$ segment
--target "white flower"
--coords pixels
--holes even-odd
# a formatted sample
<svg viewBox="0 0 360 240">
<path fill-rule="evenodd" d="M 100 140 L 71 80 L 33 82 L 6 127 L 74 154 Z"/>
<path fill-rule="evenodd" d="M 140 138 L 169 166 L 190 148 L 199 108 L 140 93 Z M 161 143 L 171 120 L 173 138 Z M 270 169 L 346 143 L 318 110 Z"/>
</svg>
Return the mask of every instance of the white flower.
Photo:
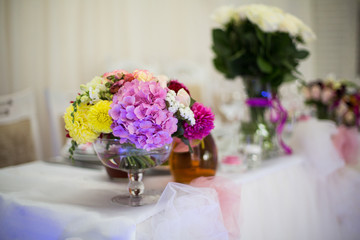
<svg viewBox="0 0 360 240">
<path fill-rule="evenodd" d="M 82 103 L 87 103 L 91 100 L 90 99 L 87 95 L 83 95 L 83 97 L 82 95 L 80 99 Z"/>
<path fill-rule="evenodd" d="M 157 79 L 160 84 L 162 88 L 166 88 L 168 83 L 170 79 L 165 75 L 160 75 L 156 77 L 158 78 Z"/>
<path fill-rule="evenodd" d="M 176 100 L 176 95 L 175 91 L 171 90 L 170 89 L 167 93 L 166 98 L 165 100 L 167 101 L 169 106 L 168 110 L 173 113 L 176 113 L 177 112 L 179 107 L 179 103 Z"/>
<path fill-rule="evenodd" d="M 104 79 L 101 77 L 97 76 L 95 77 L 94 77 L 91 81 L 86 84 L 86 86 L 89 90 L 90 88 L 90 87 L 94 89 L 95 88 L 99 85 L 101 85 L 103 83 Z"/>
<path fill-rule="evenodd" d="M 184 108 L 179 108 L 179 111 L 180 115 L 183 119 L 188 121 L 190 125 L 194 125 L 195 124 L 195 120 L 193 111 L 188 107 L 182 107 Z"/>
<path fill-rule="evenodd" d="M 278 25 L 279 27 L 280 22 L 282 22 L 284 18 L 284 14 L 281 9 L 274 7 L 270 7 L 260 4 L 251 4 L 253 5 L 248 5 L 238 8 L 238 11 L 241 19 L 247 19 L 254 24 L 259 26 L 264 32 L 273 32 L 278 30 Z"/>
<path fill-rule="evenodd" d="M 279 31 L 286 32 L 288 32 L 291 36 L 295 37 L 299 35 L 300 31 L 300 27 L 302 23 L 299 19 L 294 16 L 289 14 L 285 14 L 283 20 L 280 22 L 279 27 Z"/>
<path fill-rule="evenodd" d="M 90 87 L 89 90 L 89 96 L 91 100 L 90 103 L 93 104 L 94 104 L 100 100 L 99 96 L 100 90 L 97 88 Z"/>
<path fill-rule="evenodd" d="M 216 22 L 222 25 L 226 25 L 228 23 L 232 21 L 239 21 L 239 17 L 238 13 L 233 7 L 229 6 L 222 6 L 216 10 L 212 16 L 212 19 Z"/>
<path fill-rule="evenodd" d="M 310 42 L 316 39 L 316 35 L 314 33 L 309 27 L 304 24 L 300 25 L 300 35 L 301 37 L 304 41 L 306 43 Z"/>
<path fill-rule="evenodd" d="M 193 111 L 189 108 L 190 103 L 189 101 L 189 105 L 186 106 L 186 105 L 182 103 L 177 100 L 177 96 L 175 92 L 176 91 L 170 90 L 167 92 L 166 101 L 167 101 L 169 106 L 168 109 L 171 112 L 175 114 L 178 113 L 180 116 L 182 120 L 186 120 L 189 124 L 193 125 L 195 124 L 195 120 Z M 180 90 L 179 89 L 178 94 L 179 94 Z M 190 98 L 189 96 L 189 100 L 190 102 Z M 182 93 L 180 93 L 180 94 L 184 94 Z"/>
<path fill-rule="evenodd" d="M 275 7 L 268 6 L 261 4 L 251 4 L 238 7 L 237 9 L 227 6 L 222 7 L 217 10 L 212 17 L 214 20 L 222 25 L 226 25 L 231 21 L 239 22 L 243 21 L 248 20 L 259 27 L 262 31 L 267 32 L 275 32 L 277 31 L 289 33 L 293 37 L 300 37 L 305 41 L 303 42 L 308 42 L 317 38 L 310 28 L 304 24 L 301 20 L 294 16 L 285 12 L 279 8 Z"/>
<path fill-rule="evenodd" d="M 183 89 L 180 89 L 177 93 L 176 100 L 182 104 L 185 106 L 183 107 L 189 107 L 190 105 L 190 97 L 188 93 L 182 88 Z"/>
</svg>

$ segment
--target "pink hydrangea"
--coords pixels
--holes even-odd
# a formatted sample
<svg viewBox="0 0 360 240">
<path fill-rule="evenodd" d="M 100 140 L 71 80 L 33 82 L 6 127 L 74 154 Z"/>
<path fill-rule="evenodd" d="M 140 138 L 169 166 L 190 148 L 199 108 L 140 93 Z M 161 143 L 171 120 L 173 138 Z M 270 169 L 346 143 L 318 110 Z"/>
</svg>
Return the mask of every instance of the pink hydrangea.
<svg viewBox="0 0 360 240">
<path fill-rule="evenodd" d="M 214 127 L 214 123 L 215 117 L 210 108 L 206 107 L 200 103 L 196 102 L 196 104 L 195 102 L 191 108 L 192 112 L 193 110 L 195 120 L 195 124 L 192 126 L 186 122 L 185 121 L 183 126 L 184 128 L 184 137 L 185 137 L 190 140 L 197 139 L 202 139 L 208 135 Z"/>
<path fill-rule="evenodd" d="M 125 83 L 114 96 L 109 113 L 113 119 L 113 123 L 111 127 L 113 131 L 113 135 L 120 138 L 121 143 L 133 143 L 137 148 L 150 150 L 152 149 L 161 147 L 172 142 L 172 138 L 171 136 L 177 129 L 177 120 L 170 111 L 167 110 L 165 99 L 167 92 L 158 82 L 154 81 L 143 82 L 135 79 L 133 81 Z"/>
</svg>

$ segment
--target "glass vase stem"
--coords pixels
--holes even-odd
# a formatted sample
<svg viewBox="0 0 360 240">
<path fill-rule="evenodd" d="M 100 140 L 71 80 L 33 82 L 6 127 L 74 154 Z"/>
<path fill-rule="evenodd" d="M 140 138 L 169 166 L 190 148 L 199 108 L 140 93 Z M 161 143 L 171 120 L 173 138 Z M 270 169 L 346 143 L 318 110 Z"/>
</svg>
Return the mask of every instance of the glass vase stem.
<svg viewBox="0 0 360 240">
<path fill-rule="evenodd" d="M 140 198 L 144 191 L 144 183 L 142 182 L 143 176 L 143 172 L 137 172 L 139 171 L 133 172 L 130 171 L 128 174 L 129 181 L 128 188 L 130 195 L 131 198 Z"/>
</svg>

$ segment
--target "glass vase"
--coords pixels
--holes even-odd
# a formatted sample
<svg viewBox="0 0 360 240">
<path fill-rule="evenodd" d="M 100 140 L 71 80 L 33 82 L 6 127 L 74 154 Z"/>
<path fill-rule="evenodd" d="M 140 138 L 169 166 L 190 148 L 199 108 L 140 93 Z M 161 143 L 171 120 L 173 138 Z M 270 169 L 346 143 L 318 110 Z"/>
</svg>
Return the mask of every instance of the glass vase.
<svg viewBox="0 0 360 240">
<path fill-rule="evenodd" d="M 242 144 L 242 151 L 248 144 L 249 138 L 256 139 L 261 139 L 261 155 L 263 159 L 274 157 L 278 154 L 278 146 L 276 138 L 276 128 L 275 124 L 270 121 L 270 113 L 271 107 L 268 103 L 271 102 L 272 98 L 277 95 L 276 89 L 271 88 L 271 84 L 262 82 L 259 78 L 253 77 L 244 77 L 243 80 L 245 88 L 248 98 L 247 104 L 248 108 L 248 120 L 241 122 L 240 133 L 240 140 Z M 254 100 L 251 102 L 259 102 L 263 103 L 268 102 L 265 104 L 250 104 L 251 100 Z"/>
<path fill-rule="evenodd" d="M 210 134 L 201 141 L 192 142 L 192 148 L 193 152 L 190 154 L 189 148 L 179 139 L 174 139 L 173 144 L 173 148 L 169 157 L 170 169 L 172 175 L 175 181 L 181 183 L 190 183 L 194 179 L 198 177 L 205 176 L 203 177 L 212 176 L 216 174 L 218 158 L 217 149 L 215 142 L 211 134 Z"/>
<path fill-rule="evenodd" d="M 121 144 L 118 139 L 97 139 L 93 144 L 96 152 L 103 165 L 110 168 L 120 170 L 127 172 L 129 181 L 128 186 L 128 190 L 129 194 L 125 195 L 119 195 L 112 198 L 112 201 L 123 205 L 138 206 L 154 203 L 157 201 L 157 197 L 150 195 L 143 195 L 145 188 L 143 181 L 142 183 L 143 174 L 146 169 L 152 168 L 162 164 L 168 159 L 171 149 L 171 145 L 165 145 L 161 148 L 159 148 L 148 151 L 144 149 L 138 149 L 129 144 Z"/>
</svg>

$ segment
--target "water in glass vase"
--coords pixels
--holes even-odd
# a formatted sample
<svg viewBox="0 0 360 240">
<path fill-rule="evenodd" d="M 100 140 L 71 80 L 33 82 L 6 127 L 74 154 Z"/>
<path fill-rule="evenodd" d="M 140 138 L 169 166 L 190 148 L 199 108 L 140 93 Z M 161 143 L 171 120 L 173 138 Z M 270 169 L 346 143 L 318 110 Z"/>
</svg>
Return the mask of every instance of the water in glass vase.
<svg viewBox="0 0 360 240">
<path fill-rule="evenodd" d="M 191 145 L 194 152 L 190 153 L 188 147 L 178 139 L 174 140 L 173 147 L 172 151 L 169 158 L 170 168 L 174 181 L 182 183 L 190 183 L 194 179 L 198 177 L 205 176 L 213 176 L 216 174 L 217 162 L 217 150 L 215 142 L 213 138 L 210 134 L 201 141 L 196 144 Z"/>
</svg>

